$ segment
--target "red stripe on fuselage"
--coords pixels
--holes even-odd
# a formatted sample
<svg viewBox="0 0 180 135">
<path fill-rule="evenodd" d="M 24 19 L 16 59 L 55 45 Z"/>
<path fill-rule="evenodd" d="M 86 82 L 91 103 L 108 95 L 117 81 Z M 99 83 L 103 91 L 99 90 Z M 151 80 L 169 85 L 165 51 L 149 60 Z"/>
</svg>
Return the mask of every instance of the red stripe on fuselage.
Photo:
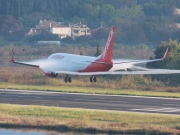
<svg viewBox="0 0 180 135">
<path fill-rule="evenodd" d="M 89 65 L 88 67 L 83 70 L 78 71 L 80 72 L 100 72 L 107 71 L 112 68 L 113 64 L 111 61 L 106 61 L 99 59 Z M 101 62 L 104 62 L 104 64 L 99 63 Z"/>
</svg>

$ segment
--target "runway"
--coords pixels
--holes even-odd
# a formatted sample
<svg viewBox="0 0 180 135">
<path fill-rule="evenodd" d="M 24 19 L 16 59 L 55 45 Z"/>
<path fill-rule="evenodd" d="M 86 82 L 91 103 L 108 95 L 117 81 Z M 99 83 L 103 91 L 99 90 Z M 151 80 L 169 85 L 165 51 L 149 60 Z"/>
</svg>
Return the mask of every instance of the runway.
<svg viewBox="0 0 180 135">
<path fill-rule="evenodd" d="M 180 98 L 170 98 L 148 97 L 135 96 L 117 95 L 112 95 L 90 94 L 69 93 L 59 92 L 34 91 L 22 90 L 8 90 L 0 89 L 0 103 L 16 104 L 27 105 L 34 105 L 55 106 L 60 107 L 81 108 L 90 109 L 107 110 L 120 111 L 135 112 L 156 113 L 167 114 L 180 115 Z"/>
</svg>

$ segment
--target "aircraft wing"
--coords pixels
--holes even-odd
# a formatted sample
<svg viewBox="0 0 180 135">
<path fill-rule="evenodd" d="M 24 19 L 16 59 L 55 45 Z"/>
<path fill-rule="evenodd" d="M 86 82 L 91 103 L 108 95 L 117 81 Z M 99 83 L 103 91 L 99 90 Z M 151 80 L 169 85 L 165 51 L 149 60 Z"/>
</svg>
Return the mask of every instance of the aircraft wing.
<svg viewBox="0 0 180 135">
<path fill-rule="evenodd" d="M 114 60 L 113 64 L 121 64 L 125 63 L 132 64 L 132 65 L 146 63 L 151 62 L 158 61 L 166 59 L 168 51 L 168 48 L 167 48 L 165 53 L 163 57 L 159 59 L 147 60 L 131 60 L 127 61 L 129 60 L 125 61 L 122 61 Z"/>
<path fill-rule="evenodd" d="M 34 60 L 28 61 L 18 61 L 14 60 L 14 52 L 12 49 L 12 56 L 11 61 L 16 64 L 26 65 L 27 66 L 38 67 L 42 68 L 40 67 L 46 67 L 50 65 L 55 65 L 56 63 L 55 59 L 53 62 L 53 60 L 45 59 Z"/>
<path fill-rule="evenodd" d="M 40 65 L 40 60 L 32 61 L 15 61 L 14 58 L 14 50 L 12 50 L 12 56 L 11 61 L 14 63 L 24 65 L 36 67 L 39 67 Z"/>
<path fill-rule="evenodd" d="M 57 62 L 58 61 L 46 59 L 39 59 L 39 60 L 25 61 L 11 61 L 14 63 L 23 65 L 35 67 L 40 67 L 38 68 L 45 69 L 50 67 L 48 66 L 56 66 Z"/>
<path fill-rule="evenodd" d="M 109 72 L 78 72 L 62 71 L 55 71 L 55 73 L 63 74 L 74 75 L 86 76 L 101 75 L 130 75 L 145 74 L 176 74 L 180 73 L 180 70 L 176 70 L 162 69 L 149 69 L 145 71 L 125 71 Z"/>
<path fill-rule="evenodd" d="M 24 61 L 11 61 L 14 63 L 28 66 L 39 67 L 40 65 L 38 62 L 34 61 L 26 61 L 28 62 Z"/>
</svg>

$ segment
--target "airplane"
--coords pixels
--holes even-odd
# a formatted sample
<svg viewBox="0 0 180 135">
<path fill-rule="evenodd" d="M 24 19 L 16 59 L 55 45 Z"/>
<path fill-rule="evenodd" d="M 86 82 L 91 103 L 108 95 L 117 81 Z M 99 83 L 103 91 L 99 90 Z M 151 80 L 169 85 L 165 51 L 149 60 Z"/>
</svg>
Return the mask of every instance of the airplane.
<svg viewBox="0 0 180 135">
<path fill-rule="evenodd" d="M 50 55 L 47 59 L 31 61 L 18 61 L 14 60 L 14 52 L 12 49 L 12 56 L 11 61 L 14 63 L 29 66 L 38 67 L 44 72 L 46 76 L 53 77 L 57 77 L 59 73 L 60 74 L 64 74 L 65 78 L 64 79 L 65 83 L 69 82 L 70 84 L 72 80 L 70 76 L 77 75 L 86 76 L 90 76 L 90 82 L 97 82 L 97 80 L 96 76 L 101 75 L 115 75 L 120 74 L 118 75 L 137 74 L 171 74 L 180 73 L 180 70 L 157 69 L 150 69 L 134 66 L 137 64 L 163 60 L 166 58 L 168 51 L 168 47 L 163 57 L 159 59 L 147 60 L 135 60 L 117 61 L 112 59 L 112 57 L 114 42 L 115 27 L 113 26 L 112 25 L 109 35 L 104 49 L 101 55 L 97 57 L 93 57 L 64 53 L 55 53 Z M 137 69 L 143 71 L 127 71 L 127 69 L 131 69 L 129 68 Z"/>
</svg>

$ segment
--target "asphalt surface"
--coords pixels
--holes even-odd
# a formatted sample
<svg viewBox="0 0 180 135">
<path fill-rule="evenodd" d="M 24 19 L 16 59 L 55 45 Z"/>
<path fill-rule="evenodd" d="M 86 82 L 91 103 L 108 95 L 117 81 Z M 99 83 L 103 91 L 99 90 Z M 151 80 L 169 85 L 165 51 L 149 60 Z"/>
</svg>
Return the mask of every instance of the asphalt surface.
<svg viewBox="0 0 180 135">
<path fill-rule="evenodd" d="M 60 107 L 81 108 L 90 109 L 107 110 L 120 111 L 135 112 L 156 113 L 179 115 L 180 115 L 180 98 L 168 98 L 148 97 L 134 96 L 112 95 L 90 94 L 65 93 L 61 92 L 49 92 L 37 91 L 15 90 L 6 90 L 0 89 L 0 103 L 16 104 L 29 105 L 34 105 L 55 106 Z"/>
</svg>

